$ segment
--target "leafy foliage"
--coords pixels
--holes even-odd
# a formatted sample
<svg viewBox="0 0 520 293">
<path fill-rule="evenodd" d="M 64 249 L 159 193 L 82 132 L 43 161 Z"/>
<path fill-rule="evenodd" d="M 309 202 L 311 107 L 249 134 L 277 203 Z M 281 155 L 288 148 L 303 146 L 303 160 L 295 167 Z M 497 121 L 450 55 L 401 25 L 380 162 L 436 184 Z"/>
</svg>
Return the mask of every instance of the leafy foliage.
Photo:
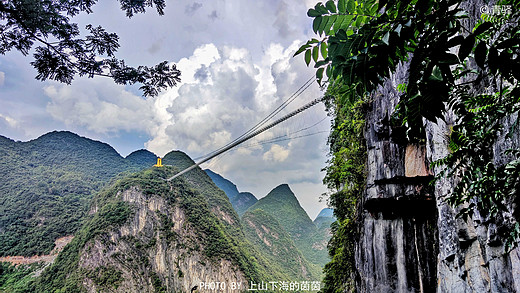
<svg viewBox="0 0 520 293">
<path fill-rule="evenodd" d="M 122 225 L 128 220 L 133 213 L 131 207 L 126 203 L 117 200 L 115 196 L 120 189 L 119 184 L 124 184 L 124 181 L 119 181 L 113 186 L 104 190 L 103 195 L 104 201 L 101 205 L 99 211 L 85 220 L 80 230 L 76 232 L 74 238 L 63 250 L 58 256 L 54 263 L 42 273 L 40 277 L 29 283 L 24 292 L 84 292 L 85 290 L 81 286 L 83 278 L 87 276 L 91 277 L 93 281 L 103 287 L 113 287 L 117 288 L 122 280 L 121 273 L 114 268 L 101 268 L 90 271 L 81 270 L 78 268 L 81 251 L 89 241 L 109 230 Z"/>
<path fill-rule="evenodd" d="M 305 60 L 307 64 L 314 60 L 318 79 L 322 80 L 324 71 L 332 81 L 339 77 L 348 88 L 348 93 L 352 96 L 363 96 L 377 88 L 395 69 L 400 62 L 409 62 L 409 75 L 407 85 L 397 109 L 395 118 L 409 127 L 408 135 L 411 140 L 424 139 L 423 117 L 435 123 L 437 118 L 442 119 L 446 102 L 463 83 L 457 83 L 461 77 L 469 75 L 471 70 L 453 70 L 454 65 L 466 66 L 468 58 L 473 57 L 479 67 L 498 73 L 513 84 L 518 75 L 512 68 L 519 65 L 517 56 L 518 42 L 517 26 L 504 24 L 505 20 L 497 24 L 484 21 L 479 22 L 473 32 L 467 33 L 461 22 L 469 16 L 460 6 L 462 1 L 365 1 L 341 0 L 336 3 L 332 1 L 317 4 L 314 9 L 309 10 L 308 15 L 314 19 L 313 24 L 314 31 L 323 38 L 310 40 L 298 50 L 295 54 L 305 53 Z M 506 17 L 509 24 L 517 23 L 518 10 Z M 503 1 L 499 4 L 517 7 L 518 3 L 514 1 Z M 457 56 L 451 52 L 455 49 L 459 49 Z M 474 56 L 469 55 L 474 51 Z"/>
<path fill-rule="evenodd" d="M 81 13 L 92 13 L 92 7 L 96 4 L 96 0 L 80 1 L 34 1 L 28 0 L 16 1 L 10 0 L 0 2 L 0 35 L 0 54 L 4 54 L 14 49 L 25 55 L 29 54 L 36 42 L 40 44 L 34 48 L 34 60 L 30 63 L 38 72 L 36 79 L 44 81 L 48 79 L 70 84 L 76 74 L 89 77 L 100 76 L 110 77 L 118 84 L 131 84 L 138 83 L 143 84 L 140 88 L 145 96 L 155 96 L 163 89 L 176 85 L 180 80 L 180 72 L 175 65 L 169 65 L 166 60 L 153 67 L 140 66 L 136 68 L 126 65 L 124 60 L 118 59 L 114 56 L 119 47 L 117 34 L 107 32 L 100 26 L 86 25 L 87 33 L 84 38 L 80 38 L 81 32 L 77 23 L 71 22 L 71 18 Z M 146 8 L 154 6 L 160 15 L 164 14 L 165 0 L 134 1 L 128 0 L 119 0 L 122 9 L 129 18 L 138 13 L 144 13 Z"/>
<path fill-rule="evenodd" d="M 110 266 L 106 267 L 107 266 L 100 266 L 95 269 L 90 271 L 86 274 L 88 278 L 90 278 L 97 286 L 101 288 L 108 289 L 112 288 L 117 289 L 122 281 L 122 272 Z"/>
<path fill-rule="evenodd" d="M 364 135 L 366 108 L 366 101 L 362 99 L 355 101 L 350 100 L 350 95 L 344 91 L 344 87 L 338 82 L 329 85 L 326 95 L 326 104 L 329 115 L 333 117 L 328 143 L 330 148 L 328 165 L 325 169 L 326 173 L 324 180 L 329 189 L 334 191 L 329 197 L 330 204 L 334 209 L 334 213 L 337 219 L 331 226 L 332 236 L 328 246 L 331 260 L 324 268 L 325 275 L 323 292 L 342 292 L 354 290 L 355 264 L 354 253 L 356 240 L 358 239 L 357 228 L 357 206 L 366 186 L 366 160 L 367 156 Z"/>
<path fill-rule="evenodd" d="M 28 265 L 20 265 L 16 266 L 9 263 L 0 262 L 0 292 L 19 292 L 23 290 L 29 281 L 30 282 L 33 278 L 32 276 L 36 270 L 42 269 L 42 264 L 36 263 Z"/>
</svg>

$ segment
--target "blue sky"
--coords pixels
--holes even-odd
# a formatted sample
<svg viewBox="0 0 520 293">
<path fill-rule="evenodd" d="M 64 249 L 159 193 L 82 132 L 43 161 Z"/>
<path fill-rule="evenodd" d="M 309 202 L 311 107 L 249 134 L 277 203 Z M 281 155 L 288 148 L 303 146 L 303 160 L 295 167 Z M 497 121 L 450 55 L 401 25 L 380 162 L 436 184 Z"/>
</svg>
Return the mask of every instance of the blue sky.
<svg viewBox="0 0 520 293">
<path fill-rule="evenodd" d="M 294 92 L 314 74 L 314 69 L 306 67 L 302 57 L 291 57 L 299 46 L 312 36 L 311 19 L 306 16 L 307 9 L 314 5 L 314 1 L 285 0 L 252 1 L 248 0 L 225 0 L 191 1 L 168 1 L 164 16 L 159 16 L 152 10 L 128 19 L 118 7 L 118 1 L 105 1 L 95 6 L 93 15 L 81 15 L 74 19 L 83 27 L 87 24 L 102 25 L 106 30 L 119 33 L 121 47 L 117 55 L 131 65 L 153 65 L 165 60 L 175 63 L 182 72 L 182 82 L 176 87 L 161 93 L 158 97 L 144 99 L 136 88 L 119 86 L 105 78 L 77 78 L 70 86 L 49 81 L 41 82 L 34 79 L 36 74 L 29 64 L 29 59 L 14 51 L 0 57 L 0 134 L 16 140 L 30 140 L 52 130 L 68 130 L 90 138 L 109 143 L 124 156 L 134 150 L 145 148 L 161 156 L 174 149 L 180 149 L 195 158 L 211 152 L 243 133 L 268 114 Z M 319 105 L 247 142 L 242 146 L 202 166 L 213 170 L 234 182 L 241 191 L 249 191 L 261 198 L 279 184 L 288 183 L 313 219 L 326 204 L 317 200 L 326 189 L 321 183 L 327 150 L 326 142 L 329 123 L 323 105 Z M 288 107 L 284 113 L 291 111 L 323 94 L 315 83 Z M 315 133 L 319 134 L 261 145 L 262 141 L 282 136 L 293 137 Z M 308 130 L 299 131 L 312 125 Z"/>
</svg>

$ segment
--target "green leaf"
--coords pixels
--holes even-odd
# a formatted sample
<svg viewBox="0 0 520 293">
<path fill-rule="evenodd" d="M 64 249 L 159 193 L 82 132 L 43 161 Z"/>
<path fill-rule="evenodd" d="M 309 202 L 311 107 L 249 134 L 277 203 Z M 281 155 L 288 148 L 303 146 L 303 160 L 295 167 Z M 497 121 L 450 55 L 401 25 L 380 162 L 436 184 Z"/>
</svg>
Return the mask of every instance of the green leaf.
<svg viewBox="0 0 520 293">
<path fill-rule="evenodd" d="M 376 15 L 377 11 L 379 10 L 378 7 L 378 3 L 377 1 L 372 4 L 371 5 L 369 9 L 370 16 L 371 15 Z"/>
<path fill-rule="evenodd" d="M 319 55 L 319 50 L 318 46 L 315 46 L 312 51 L 312 57 L 315 63 L 316 62 L 317 62 Z"/>
<path fill-rule="evenodd" d="M 338 39 L 343 40 L 347 40 L 348 38 L 347 34 L 346 34 L 345 30 L 341 29 L 336 33 L 335 37 L 336 36 Z"/>
<path fill-rule="evenodd" d="M 323 20 L 323 17 L 321 16 L 319 16 L 315 18 L 313 22 L 313 29 L 314 33 L 316 33 L 317 35 L 320 26 Z"/>
<path fill-rule="evenodd" d="M 339 13 L 346 13 L 346 0 L 339 0 L 338 3 L 338 7 Z"/>
<path fill-rule="evenodd" d="M 432 74 L 429 78 L 430 80 L 437 81 L 443 81 L 443 79 L 441 71 L 439 67 L 438 66 L 434 66 L 433 71 L 432 69 Z"/>
<path fill-rule="evenodd" d="M 303 45 L 297 50 L 293 56 L 294 57 L 298 55 L 304 51 L 306 49 L 310 47 L 310 45 L 308 44 L 304 44 L 306 45 Z"/>
<path fill-rule="evenodd" d="M 484 68 L 485 61 L 486 57 L 487 49 L 486 43 L 483 41 L 481 41 L 477 46 L 475 49 L 475 61 L 479 67 Z"/>
<path fill-rule="evenodd" d="M 316 4 L 315 8 L 317 12 L 321 13 L 321 15 L 326 14 L 328 14 L 328 10 L 323 4 L 323 3 L 319 2 L 321 3 Z"/>
<path fill-rule="evenodd" d="M 498 52 L 496 48 L 494 47 L 490 47 L 488 55 L 488 64 L 489 68 L 492 72 L 496 72 L 497 69 L 500 62 L 498 60 Z"/>
<path fill-rule="evenodd" d="M 347 4 L 347 12 L 350 13 L 355 13 L 356 7 L 356 1 L 354 0 L 346 0 L 348 1 Z"/>
<path fill-rule="evenodd" d="M 323 42 L 322 41 L 320 48 L 321 54 L 324 60 L 325 58 L 326 60 L 328 53 L 328 47 L 327 43 Z"/>
<path fill-rule="evenodd" d="M 464 41 L 464 37 L 460 35 L 458 35 L 448 40 L 447 45 L 446 47 L 449 48 L 459 45 Z"/>
<path fill-rule="evenodd" d="M 458 56 L 461 61 L 463 61 L 471 52 L 474 46 L 475 42 L 475 36 L 471 34 L 463 40 L 459 49 Z"/>
<path fill-rule="evenodd" d="M 497 44 L 496 48 L 499 49 L 504 49 L 508 48 L 509 49 L 516 45 L 520 44 L 520 40 L 518 39 L 508 39 L 504 41 L 503 41 L 498 44 Z"/>
<path fill-rule="evenodd" d="M 307 13 L 307 16 L 310 17 L 317 17 L 323 15 L 314 9 L 309 9 Z"/>
<path fill-rule="evenodd" d="M 326 24 L 323 28 L 323 32 L 327 35 L 329 35 L 332 27 L 336 20 L 337 16 L 335 15 L 330 15 L 332 16 L 328 16 L 327 22 Z"/>
<path fill-rule="evenodd" d="M 317 78 L 319 83 L 321 84 L 321 82 L 323 78 L 324 69 L 326 68 L 323 67 L 319 68 L 316 72 L 316 76 Z"/>
<path fill-rule="evenodd" d="M 311 49 L 307 49 L 305 53 L 305 61 L 308 67 L 309 63 L 310 65 L 311 57 L 311 53 L 312 55 Z"/>
<path fill-rule="evenodd" d="M 358 16 L 360 15 L 356 16 L 356 20 L 355 25 L 357 28 L 360 28 L 362 24 L 364 21 L 364 17 L 362 16 Z"/>
<path fill-rule="evenodd" d="M 488 22 L 484 22 L 477 27 L 474 32 L 474 35 L 477 36 L 481 34 L 487 30 L 491 27 L 492 27 L 492 23 Z"/>
<path fill-rule="evenodd" d="M 334 32 L 338 32 L 340 29 L 344 29 L 344 30 L 349 27 L 354 17 L 353 15 L 338 15 L 333 28 Z"/>
<path fill-rule="evenodd" d="M 326 2 L 326 5 L 325 5 L 329 12 L 334 13 L 338 12 L 336 10 L 336 6 L 333 0 L 330 0 Z"/>
<path fill-rule="evenodd" d="M 450 65 L 459 63 L 459 60 L 457 56 L 453 54 L 449 53 L 444 53 L 440 55 L 439 63 L 442 64 L 446 64 Z"/>
<path fill-rule="evenodd" d="M 317 62 L 316 63 L 314 67 L 314 68 L 318 68 L 323 67 L 323 66 L 328 64 L 329 62 L 329 60 L 327 59 L 325 60 L 321 60 Z"/>
</svg>

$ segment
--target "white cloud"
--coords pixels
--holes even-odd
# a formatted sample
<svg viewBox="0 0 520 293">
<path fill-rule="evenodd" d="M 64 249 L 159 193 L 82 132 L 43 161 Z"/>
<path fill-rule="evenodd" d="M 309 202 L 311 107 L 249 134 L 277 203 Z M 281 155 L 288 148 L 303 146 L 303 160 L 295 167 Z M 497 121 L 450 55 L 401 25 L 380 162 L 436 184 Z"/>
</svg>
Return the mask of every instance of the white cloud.
<svg viewBox="0 0 520 293">
<path fill-rule="evenodd" d="M 282 162 L 286 160 L 288 158 L 290 151 L 286 148 L 277 144 L 273 144 L 270 149 L 269 151 L 265 152 L 263 156 L 263 160 L 268 161 L 273 161 Z"/>
<path fill-rule="evenodd" d="M 5 82 L 5 73 L 1 71 L 0 72 L 0 86 L 3 86 Z"/>
<path fill-rule="evenodd" d="M 8 127 L 14 128 L 18 126 L 18 121 L 17 121 L 13 118 L 6 115 L 4 115 L 0 114 L 0 119 L 4 120 Z"/>
<path fill-rule="evenodd" d="M 50 100 L 46 108 L 48 113 L 55 119 L 63 122 L 68 126 L 83 126 L 92 131 L 99 133 L 112 133 L 120 131 L 136 131 L 147 132 L 149 128 L 154 126 L 155 118 L 152 104 L 145 100 L 127 91 L 122 87 L 113 84 L 112 80 L 102 79 L 88 80 L 82 79 L 78 79 L 70 86 L 54 83 L 45 87 L 44 91 Z"/>
</svg>

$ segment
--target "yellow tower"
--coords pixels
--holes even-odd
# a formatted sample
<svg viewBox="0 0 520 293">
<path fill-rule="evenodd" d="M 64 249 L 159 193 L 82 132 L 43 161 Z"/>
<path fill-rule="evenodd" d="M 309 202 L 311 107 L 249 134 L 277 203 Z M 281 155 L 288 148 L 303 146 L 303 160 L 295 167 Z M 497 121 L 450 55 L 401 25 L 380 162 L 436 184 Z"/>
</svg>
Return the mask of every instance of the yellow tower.
<svg viewBox="0 0 520 293">
<path fill-rule="evenodd" d="M 162 159 L 161 158 L 157 158 L 157 164 L 154 165 L 154 167 L 162 167 L 163 166 L 162 163 Z"/>
</svg>

